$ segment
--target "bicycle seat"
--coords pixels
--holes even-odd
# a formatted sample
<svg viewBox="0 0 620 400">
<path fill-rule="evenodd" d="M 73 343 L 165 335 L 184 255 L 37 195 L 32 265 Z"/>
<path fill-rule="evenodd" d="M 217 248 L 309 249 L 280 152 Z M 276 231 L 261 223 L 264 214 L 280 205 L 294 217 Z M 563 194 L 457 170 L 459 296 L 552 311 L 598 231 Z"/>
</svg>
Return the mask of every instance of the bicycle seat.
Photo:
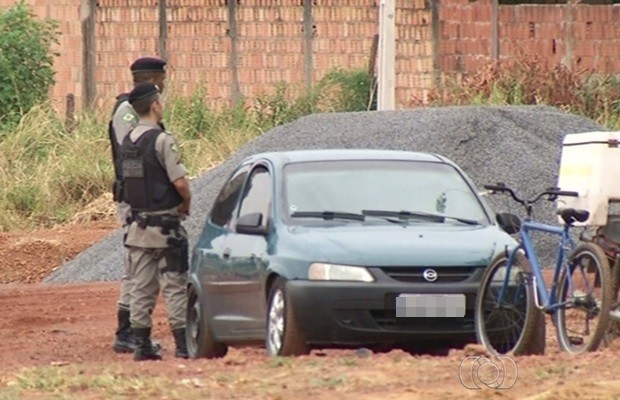
<svg viewBox="0 0 620 400">
<path fill-rule="evenodd" d="M 564 220 L 566 224 L 570 225 L 575 222 L 585 222 L 589 217 L 589 211 L 581 209 L 565 208 L 566 209 L 561 209 L 556 212 Z"/>
</svg>

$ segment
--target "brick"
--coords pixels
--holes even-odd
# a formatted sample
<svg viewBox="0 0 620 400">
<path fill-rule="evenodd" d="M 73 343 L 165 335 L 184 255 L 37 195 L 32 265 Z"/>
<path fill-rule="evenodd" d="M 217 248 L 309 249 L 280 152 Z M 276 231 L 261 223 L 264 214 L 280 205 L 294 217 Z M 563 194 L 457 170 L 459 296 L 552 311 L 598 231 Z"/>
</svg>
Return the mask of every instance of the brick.
<svg viewBox="0 0 620 400">
<path fill-rule="evenodd" d="M 302 26 L 303 10 L 298 0 L 281 1 L 278 5 L 262 0 L 246 0 L 241 2 L 238 15 L 240 61 L 240 80 L 244 81 L 243 93 L 252 95 L 279 79 L 304 83 Z M 228 11 L 224 0 L 168 0 L 170 6 L 168 47 L 179 89 L 183 94 L 192 89 L 198 76 L 209 75 L 209 102 L 227 105 L 231 78 L 228 68 L 231 41 L 226 35 Z M 126 69 L 132 58 L 156 52 L 158 29 L 156 0 L 99 0 L 96 30 L 97 90 L 104 99 L 107 91 L 117 91 L 130 80 Z M 375 0 L 319 0 L 312 13 L 317 34 L 313 43 L 314 75 L 317 80 L 334 66 L 363 67 L 367 66 L 372 37 L 377 31 L 378 8 Z M 467 0 L 443 2 L 440 9 L 441 55 L 441 69 L 453 71 L 477 68 L 490 51 L 490 0 L 480 0 L 472 4 Z M 547 62 L 555 63 L 565 55 L 565 31 L 566 7 L 561 5 L 500 6 L 500 52 L 506 57 L 523 48 L 529 53 L 545 55 Z M 401 95 L 412 96 L 416 89 L 424 96 L 425 86 L 432 84 L 427 71 L 432 69 L 431 18 L 423 0 L 399 0 L 397 6 L 397 65 L 400 83 L 416 88 L 397 88 Z M 575 58 L 581 57 L 581 64 L 618 72 L 619 43 L 612 41 L 620 36 L 620 8 L 606 5 L 596 6 L 579 5 L 575 7 L 574 37 L 575 43 Z M 39 13 L 60 16 L 63 34 L 58 49 L 62 53 L 57 64 L 59 82 L 51 92 L 55 95 L 78 88 L 81 95 L 81 25 L 78 20 L 80 0 L 63 0 L 52 5 L 47 1 L 30 0 L 40 4 Z M 529 39 L 529 22 L 535 23 L 535 38 Z"/>
<path fill-rule="evenodd" d="M 541 23 L 536 29 L 536 37 L 539 38 L 549 39 L 558 38 L 563 38 L 565 35 L 564 24 L 554 23 Z"/>
<path fill-rule="evenodd" d="M 575 56 L 580 57 L 593 57 L 596 53 L 596 42 L 588 40 L 583 40 L 578 42 L 574 46 L 574 52 Z"/>
</svg>

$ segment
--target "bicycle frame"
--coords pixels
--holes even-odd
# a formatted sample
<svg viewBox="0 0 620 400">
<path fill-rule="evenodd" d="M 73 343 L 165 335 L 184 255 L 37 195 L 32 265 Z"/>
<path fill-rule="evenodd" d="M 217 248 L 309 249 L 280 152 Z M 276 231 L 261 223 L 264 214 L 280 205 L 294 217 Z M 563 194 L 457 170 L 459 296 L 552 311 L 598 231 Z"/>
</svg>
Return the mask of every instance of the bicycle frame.
<svg viewBox="0 0 620 400">
<path fill-rule="evenodd" d="M 521 229 L 519 233 L 520 241 L 519 245 L 510 251 L 506 267 L 506 275 L 498 299 L 501 303 L 511 275 L 511 269 L 514 263 L 516 254 L 521 248 L 525 251 L 532 268 L 534 279 L 536 306 L 548 313 L 552 313 L 566 304 L 568 302 L 558 303 L 557 293 L 559 277 L 562 267 L 568 268 L 568 264 L 564 262 L 566 257 L 575 247 L 575 243 L 569 235 L 569 226 L 565 225 L 561 227 L 552 225 L 544 224 L 527 219 L 523 221 Z M 541 267 L 529 233 L 535 231 L 561 236 L 560 238 L 551 288 L 548 289 L 543 277 Z M 572 292 L 572 281 L 570 277 L 570 273 L 567 273 L 569 288 Z"/>
</svg>

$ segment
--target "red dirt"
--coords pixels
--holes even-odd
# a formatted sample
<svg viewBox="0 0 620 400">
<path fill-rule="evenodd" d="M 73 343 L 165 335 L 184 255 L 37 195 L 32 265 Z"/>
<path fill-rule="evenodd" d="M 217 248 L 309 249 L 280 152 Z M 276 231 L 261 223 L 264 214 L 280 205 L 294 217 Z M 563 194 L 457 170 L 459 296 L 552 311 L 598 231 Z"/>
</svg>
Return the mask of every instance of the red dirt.
<svg viewBox="0 0 620 400">
<path fill-rule="evenodd" d="M 122 375 L 155 375 L 186 379 L 210 379 L 218 374 L 229 374 L 244 377 L 227 386 L 209 381 L 209 398 L 304 398 L 407 399 L 472 397 L 514 399 L 528 398 L 543 391 L 552 390 L 548 397 L 538 398 L 568 399 L 577 396 L 592 399 L 614 398 L 620 391 L 620 382 L 613 381 L 618 373 L 617 362 L 619 339 L 605 350 L 576 357 L 561 353 L 556 346 L 554 326 L 548 321 L 548 350 L 546 356 L 517 357 L 519 380 L 511 390 L 495 391 L 477 391 L 464 389 L 458 378 L 458 366 L 470 353 L 454 349 L 446 357 L 412 356 L 401 351 L 358 357 L 350 350 L 334 350 L 317 352 L 291 361 L 296 368 L 274 369 L 263 349 L 234 349 L 222 360 L 178 360 L 173 357 L 173 344 L 165 316 L 165 309 L 161 298 L 155 311 L 153 336 L 163 344 L 164 362 L 133 363 L 130 355 L 118 355 L 110 347 L 115 326 L 115 305 L 119 287 L 118 282 L 45 285 L 40 280 L 59 265 L 102 238 L 118 226 L 113 222 L 96 222 L 35 232 L 16 232 L 0 234 L 0 384 L 0 398 L 3 390 L 14 376 L 25 368 L 37 366 L 80 366 L 80 373 L 96 374 L 104 367 L 112 368 Z M 326 379 L 337 372 L 345 377 L 341 388 L 335 387 Z M 83 396 L 74 394 L 74 398 L 101 398 L 85 392 Z M 280 378 L 272 391 L 271 386 L 276 375 Z M 354 365 L 342 360 L 355 358 Z M 324 379 L 316 385 L 316 379 Z"/>
<path fill-rule="evenodd" d="M 61 226 L 52 229 L 29 232 L 18 231 L 8 232 L 0 232 L 0 284 L 17 282 L 26 283 L 35 283 L 39 282 L 65 261 L 74 257 L 86 248 L 100 240 L 119 226 L 115 221 L 98 221 L 85 224 L 76 224 Z"/>
</svg>

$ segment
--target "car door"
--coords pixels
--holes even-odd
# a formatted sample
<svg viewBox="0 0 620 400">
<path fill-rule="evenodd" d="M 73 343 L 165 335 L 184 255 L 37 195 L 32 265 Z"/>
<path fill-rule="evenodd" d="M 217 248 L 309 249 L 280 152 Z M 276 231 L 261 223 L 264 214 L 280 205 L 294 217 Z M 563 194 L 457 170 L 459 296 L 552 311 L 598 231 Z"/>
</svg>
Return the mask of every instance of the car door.
<svg viewBox="0 0 620 400">
<path fill-rule="evenodd" d="M 265 296 L 262 288 L 262 284 L 267 265 L 267 252 L 268 236 L 264 233 L 231 232 L 228 236 L 226 244 L 229 254 L 231 274 L 235 278 L 230 281 L 230 293 L 234 293 L 234 298 L 229 298 L 230 304 L 235 304 L 237 313 L 240 317 L 236 330 L 248 335 L 253 335 L 257 338 L 264 337 L 266 314 Z M 244 189 L 240 201 L 234 224 L 238 223 L 244 216 L 256 213 L 262 214 L 261 225 L 265 228 L 269 226 L 273 192 L 273 180 L 266 165 L 258 165 L 252 170 Z"/>
<path fill-rule="evenodd" d="M 209 313 L 212 317 L 212 328 L 217 337 L 231 330 L 228 307 L 226 299 L 228 290 L 227 284 L 230 280 L 230 268 L 227 250 L 228 237 L 232 231 L 232 223 L 241 193 L 252 165 L 248 164 L 239 167 L 224 185 L 219 193 L 209 214 L 206 228 L 197 246 L 197 255 L 200 259 L 199 279 L 203 286 Z"/>
</svg>

